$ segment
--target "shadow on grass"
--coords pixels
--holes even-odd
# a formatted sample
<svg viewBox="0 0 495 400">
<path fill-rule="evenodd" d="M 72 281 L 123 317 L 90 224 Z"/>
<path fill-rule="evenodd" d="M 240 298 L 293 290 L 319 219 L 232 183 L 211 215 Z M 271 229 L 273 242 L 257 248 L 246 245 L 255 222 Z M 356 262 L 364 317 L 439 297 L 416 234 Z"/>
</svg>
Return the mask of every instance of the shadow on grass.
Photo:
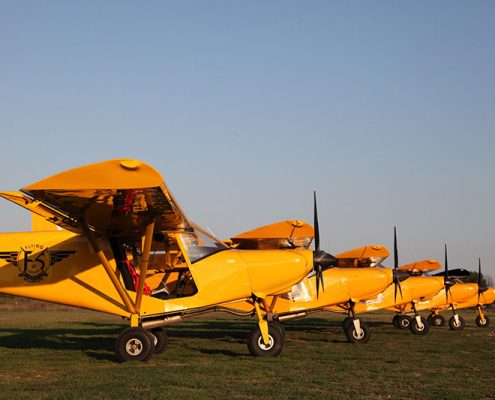
<svg viewBox="0 0 495 400">
<path fill-rule="evenodd" d="M 87 356 L 99 360 L 118 362 L 113 352 L 115 345 L 115 340 L 118 335 L 127 325 L 112 325 L 106 322 L 78 322 L 76 327 L 69 329 L 61 328 L 43 329 L 21 328 L 9 328 L 0 330 L 0 348 L 19 349 L 28 349 L 37 348 L 53 350 L 78 351 L 82 352 Z M 231 343 L 245 344 L 248 333 L 256 326 L 256 319 L 221 319 L 217 320 L 189 320 L 184 323 L 163 327 L 170 338 L 187 339 L 195 340 L 200 339 L 214 340 Z M 286 339 L 290 340 L 293 338 L 299 341 L 308 342 L 347 343 L 342 333 L 342 321 L 317 318 L 308 318 L 301 320 L 287 322 L 286 327 Z M 230 350 L 202 348 L 196 342 L 195 346 L 198 351 L 204 354 L 220 354 L 232 357 L 243 357 L 246 353 L 237 353 Z M 378 327 L 385 324 L 373 322 L 369 325 Z M 305 333 L 310 335 L 302 337 L 297 333 Z"/>
</svg>

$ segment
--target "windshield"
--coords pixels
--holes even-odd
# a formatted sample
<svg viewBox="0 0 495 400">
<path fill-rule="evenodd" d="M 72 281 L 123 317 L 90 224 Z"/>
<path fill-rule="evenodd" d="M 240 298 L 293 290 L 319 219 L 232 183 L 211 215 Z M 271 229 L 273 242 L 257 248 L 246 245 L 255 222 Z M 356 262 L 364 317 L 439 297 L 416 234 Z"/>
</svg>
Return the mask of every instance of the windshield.
<svg viewBox="0 0 495 400">
<path fill-rule="evenodd" d="M 227 245 L 216 238 L 211 234 L 204 231 L 197 226 L 193 225 L 193 231 L 181 233 L 179 234 L 186 249 L 188 257 L 192 263 L 196 262 L 220 251 L 230 249 Z"/>
</svg>

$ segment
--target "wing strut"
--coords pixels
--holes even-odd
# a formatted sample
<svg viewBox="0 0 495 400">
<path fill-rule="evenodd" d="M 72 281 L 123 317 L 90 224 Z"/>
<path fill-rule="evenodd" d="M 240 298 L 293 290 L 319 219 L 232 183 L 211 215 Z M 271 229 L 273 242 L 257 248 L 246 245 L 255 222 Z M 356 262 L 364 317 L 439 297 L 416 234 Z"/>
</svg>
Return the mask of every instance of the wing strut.
<svg viewBox="0 0 495 400">
<path fill-rule="evenodd" d="M 127 310 L 131 314 L 135 314 L 135 308 L 130 297 L 126 291 L 125 291 L 110 264 L 104 253 L 100 248 L 95 238 L 93 233 L 85 223 L 83 226 L 85 234 L 98 257 L 114 286 L 121 298 Z"/>
<path fill-rule="evenodd" d="M 135 307 L 135 311 L 140 315 L 140 311 L 143 293 L 145 280 L 148 267 L 149 257 L 151 249 L 155 223 L 153 222 L 146 226 L 145 236 L 142 251 L 142 255 L 140 267 L 139 280 L 136 300 Z"/>
</svg>

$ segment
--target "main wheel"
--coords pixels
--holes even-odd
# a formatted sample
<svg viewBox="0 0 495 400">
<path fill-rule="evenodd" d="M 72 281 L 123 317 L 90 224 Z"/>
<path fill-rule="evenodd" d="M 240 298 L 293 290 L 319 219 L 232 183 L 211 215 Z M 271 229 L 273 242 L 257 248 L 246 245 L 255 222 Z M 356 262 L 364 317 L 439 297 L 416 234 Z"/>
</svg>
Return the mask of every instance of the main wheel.
<svg viewBox="0 0 495 400">
<path fill-rule="evenodd" d="M 356 331 L 354 324 L 351 319 L 351 321 L 345 330 L 345 334 L 347 339 L 350 343 L 359 343 L 364 344 L 368 342 L 370 338 L 371 334 L 368 325 L 362 321 L 360 321 L 360 332 Z"/>
<path fill-rule="evenodd" d="M 429 329 L 429 324 L 426 318 L 422 317 L 421 316 L 421 320 L 422 326 L 419 326 L 416 318 L 412 318 L 410 322 L 409 329 L 410 327 L 411 332 L 417 335 L 425 335 L 428 333 Z"/>
<path fill-rule="evenodd" d="M 397 325 L 399 328 L 400 329 L 408 329 L 412 319 L 410 316 L 406 315 L 400 315 L 398 319 L 397 320 Z"/>
<path fill-rule="evenodd" d="M 397 314 L 392 318 L 392 324 L 395 326 L 393 327 L 399 328 L 398 320 L 400 316 L 401 315 Z"/>
<path fill-rule="evenodd" d="M 429 322 L 431 326 L 436 327 L 441 327 L 445 326 L 446 322 L 446 318 L 439 314 L 438 314 L 430 317 Z"/>
<path fill-rule="evenodd" d="M 349 317 L 347 317 L 343 320 L 342 325 L 344 332 L 347 330 L 349 325 L 352 324 L 352 318 L 348 316 Z"/>
<path fill-rule="evenodd" d="M 268 322 L 269 339 L 269 343 L 267 344 L 264 343 L 260 328 L 258 326 L 250 332 L 247 338 L 247 346 L 251 355 L 256 356 L 277 356 L 282 352 L 284 339 L 282 331 L 279 324 L 274 324 L 274 321 Z"/>
<path fill-rule="evenodd" d="M 116 340 L 116 349 L 115 349 L 117 357 L 121 362 L 134 360 L 139 361 L 148 361 L 154 353 L 154 348 L 151 336 L 146 329 L 139 327 L 131 327 L 122 331 Z"/>
<path fill-rule="evenodd" d="M 458 331 L 463 329 L 465 326 L 465 320 L 460 316 L 458 316 L 458 322 L 456 322 L 456 320 L 454 316 L 452 316 L 449 320 L 449 325 L 450 329 Z"/>
<path fill-rule="evenodd" d="M 149 331 L 149 333 L 152 338 L 152 342 L 154 346 L 154 350 L 155 354 L 160 354 L 164 352 L 168 344 L 168 337 L 166 333 L 160 328 L 156 328 Z"/>
<path fill-rule="evenodd" d="M 483 320 L 480 315 L 479 317 L 478 315 L 476 318 L 476 323 L 478 327 L 485 328 L 489 326 L 490 324 L 490 320 L 486 315 Z"/>
<path fill-rule="evenodd" d="M 283 338 L 285 338 L 285 328 L 283 324 L 277 320 L 273 320 L 269 322 L 269 326 L 270 324 L 274 329 L 278 329 L 282 335 Z"/>
</svg>

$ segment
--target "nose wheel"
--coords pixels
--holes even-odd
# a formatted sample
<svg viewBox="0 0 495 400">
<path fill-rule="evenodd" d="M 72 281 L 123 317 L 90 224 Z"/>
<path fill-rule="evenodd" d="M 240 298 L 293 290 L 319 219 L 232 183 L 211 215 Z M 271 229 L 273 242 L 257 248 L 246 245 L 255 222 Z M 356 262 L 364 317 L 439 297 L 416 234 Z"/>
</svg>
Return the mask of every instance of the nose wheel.
<svg viewBox="0 0 495 400">
<path fill-rule="evenodd" d="M 251 355 L 259 357 L 268 356 L 278 356 L 282 352 L 284 341 L 284 333 L 283 328 L 277 321 L 270 321 L 268 324 L 268 343 L 265 343 L 259 326 L 253 329 L 249 334 L 247 338 L 247 346 Z"/>
<path fill-rule="evenodd" d="M 487 316 L 481 317 L 482 316 L 477 316 L 476 319 L 476 325 L 481 328 L 485 328 L 489 326 L 490 324 L 490 320 Z"/>
</svg>

